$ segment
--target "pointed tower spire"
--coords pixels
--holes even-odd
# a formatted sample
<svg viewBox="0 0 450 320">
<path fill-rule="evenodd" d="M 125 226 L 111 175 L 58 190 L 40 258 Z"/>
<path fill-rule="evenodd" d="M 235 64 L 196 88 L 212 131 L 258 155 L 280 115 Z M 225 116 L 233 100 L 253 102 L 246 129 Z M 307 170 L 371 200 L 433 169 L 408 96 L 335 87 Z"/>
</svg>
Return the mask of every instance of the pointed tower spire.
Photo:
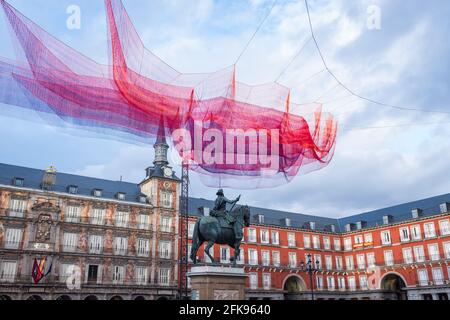
<svg viewBox="0 0 450 320">
<path fill-rule="evenodd" d="M 164 119 L 162 115 L 159 122 L 159 125 L 157 135 L 157 139 L 155 145 L 158 144 L 167 144 L 166 139 L 164 123 Z"/>
<path fill-rule="evenodd" d="M 165 129 L 164 124 L 164 120 L 163 116 L 161 116 L 157 133 L 157 137 L 156 141 L 154 145 L 155 152 L 155 156 L 154 165 L 162 167 L 168 165 L 169 163 L 167 159 L 167 152 L 169 147 L 166 141 Z"/>
</svg>

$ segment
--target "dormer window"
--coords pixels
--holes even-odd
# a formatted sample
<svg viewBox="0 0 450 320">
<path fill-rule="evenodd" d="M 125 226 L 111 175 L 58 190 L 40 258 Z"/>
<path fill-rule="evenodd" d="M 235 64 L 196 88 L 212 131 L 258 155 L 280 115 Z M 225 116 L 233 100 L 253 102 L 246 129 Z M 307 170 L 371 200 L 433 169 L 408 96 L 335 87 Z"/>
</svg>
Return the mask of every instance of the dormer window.
<svg viewBox="0 0 450 320">
<path fill-rule="evenodd" d="M 93 192 L 93 196 L 96 197 L 102 197 L 102 190 L 100 189 L 94 189 Z"/>
<path fill-rule="evenodd" d="M 125 200 L 125 193 L 121 192 L 119 192 L 116 194 L 116 198 L 119 200 Z"/>
<path fill-rule="evenodd" d="M 23 178 L 15 177 L 13 180 L 13 185 L 17 187 L 23 187 L 24 185 L 24 180 Z"/>
<path fill-rule="evenodd" d="M 263 224 L 264 224 L 265 218 L 264 220 L 264 215 L 260 214 L 258 214 L 258 223 Z"/>
<path fill-rule="evenodd" d="M 147 201 L 147 197 L 143 195 L 142 195 L 138 197 L 138 201 L 141 203 L 146 203 Z"/>
<path fill-rule="evenodd" d="M 291 219 L 287 218 L 285 218 L 285 226 L 290 227 L 291 225 Z"/>
<path fill-rule="evenodd" d="M 73 185 L 71 186 L 69 186 L 68 189 L 68 193 L 73 194 L 77 194 L 78 192 L 78 187 Z"/>
</svg>

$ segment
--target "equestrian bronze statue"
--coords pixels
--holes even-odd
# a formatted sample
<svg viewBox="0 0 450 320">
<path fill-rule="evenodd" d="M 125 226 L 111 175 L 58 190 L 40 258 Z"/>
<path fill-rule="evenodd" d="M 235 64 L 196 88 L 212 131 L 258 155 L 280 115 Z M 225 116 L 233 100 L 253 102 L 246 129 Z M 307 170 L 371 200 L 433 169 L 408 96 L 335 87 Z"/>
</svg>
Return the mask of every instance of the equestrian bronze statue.
<svg viewBox="0 0 450 320">
<path fill-rule="evenodd" d="M 240 245 L 243 238 L 243 228 L 250 226 L 250 211 L 248 206 L 241 206 L 233 210 L 236 204 L 240 199 L 240 195 L 234 200 L 228 200 L 225 196 L 221 188 L 217 193 L 214 207 L 211 211 L 209 216 L 201 217 L 195 224 L 192 242 L 192 247 L 190 257 L 195 265 L 197 262 L 197 251 L 204 242 L 209 242 L 205 248 L 205 253 L 214 263 L 214 259 L 210 254 L 209 250 L 215 243 L 228 245 L 235 249 L 234 256 L 230 259 L 235 266 L 240 253 Z M 226 208 L 227 203 L 233 205 L 229 211 Z"/>
</svg>

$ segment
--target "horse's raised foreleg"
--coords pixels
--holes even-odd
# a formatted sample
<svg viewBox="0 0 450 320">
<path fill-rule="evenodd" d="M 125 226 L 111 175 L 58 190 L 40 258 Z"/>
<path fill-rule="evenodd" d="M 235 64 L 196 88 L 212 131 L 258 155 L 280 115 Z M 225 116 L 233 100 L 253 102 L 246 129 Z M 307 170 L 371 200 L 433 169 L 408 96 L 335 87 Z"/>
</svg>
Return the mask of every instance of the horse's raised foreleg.
<svg viewBox="0 0 450 320">
<path fill-rule="evenodd" d="M 213 255 L 212 257 L 209 251 L 210 249 L 214 244 L 214 241 L 210 240 L 209 239 L 207 246 L 206 246 L 204 251 L 207 256 L 211 259 L 212 263 L 215 263 L 215 261 L 213 257 Z"/>
</svg>

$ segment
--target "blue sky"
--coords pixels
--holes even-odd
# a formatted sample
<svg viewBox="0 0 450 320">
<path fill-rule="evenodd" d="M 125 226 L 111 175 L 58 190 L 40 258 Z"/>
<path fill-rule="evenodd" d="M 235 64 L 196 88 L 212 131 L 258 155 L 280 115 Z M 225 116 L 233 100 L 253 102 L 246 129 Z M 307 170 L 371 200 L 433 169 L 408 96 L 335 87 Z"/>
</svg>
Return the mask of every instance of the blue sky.
<svg viewBox="0 0 450 320">
<path fill-rule="evenodd" d="M 450 192 L 450 180 L 447 176 L 450 170 L 450 123 L 437 125 L 418 125 L 422 123 L 450 121 L 449 115 L 394 110 L 349 97 L 325 72 L 306 82 L 311 75 L 323 68 L 320 59 L 311 41 L 280 79 L 280 83 L 292 88 L 294 102 L 309 102 L 320 97 L 326 110 L 334 111 L 341 125 L 334 159 L 326 169 L 297 178 L 289 184 L 278 188 L 248 191 L 226 190 L 230 198 L 242 192 L 242 201 L 252 205 L 327 216 L 342 216 L 426 197 Z M 326 1 L 310 0 L 311 13 L 318 41 L 330 68 L 353 90 L 366 96 L 392 104 L 414 108 L 450 111 L 450 45 L 448 39 L 450 28 L 450 2 L 443 0 L 422 1 L 418 0 L 401 1 L 395 0 Z M 273 1 L 258 0 L 238 1 L 124 0 L 124 4 L 146 46 L 168 63 L 182 72 L 204 72 L 213 71 L 233 64 L 254 31 L 271 6 Z M 144 168 L 152 163 L 153 151 L 150 146 L 139 144 L 134 145 L 100 138 L 79 130 L 65 130 L 47 125 L 37 114 L 22 114 L 18 118 L 16 109 L 0 104 L 0 162 L 40 168 L 53 164 L 59 171 L 112 179 L 122 178 L 136 183 L 143 178 Z M 304 1 L 280 1 L 237 65 L 237 80 L 254 84 L 274 81 L 309 36 Z M 103 1 L 47 0 L 42 1 L 8 0 L 12 5 L 52 34 L 74 48 L 101 63 L 108 62 L 106 24 Z M 14 58 L 14 53 L 2 12 L 0 18 L 0 56 Z M 69 30 L 66 26 L 66 8 L 77 4 L 81 10 L 81 30 Z M 367 7 L 377 4 L 381 13 L 381 30 L 368 30 L 366 23 L 368 18 Z M 191 179 L 191 196 L 210 198 L 216 191 L 203 186 L 195 174 Z M 399 124 L 417 124 L 413 126 L 348 131 L 352 127 L 390 126 Z"/>
</svg>

